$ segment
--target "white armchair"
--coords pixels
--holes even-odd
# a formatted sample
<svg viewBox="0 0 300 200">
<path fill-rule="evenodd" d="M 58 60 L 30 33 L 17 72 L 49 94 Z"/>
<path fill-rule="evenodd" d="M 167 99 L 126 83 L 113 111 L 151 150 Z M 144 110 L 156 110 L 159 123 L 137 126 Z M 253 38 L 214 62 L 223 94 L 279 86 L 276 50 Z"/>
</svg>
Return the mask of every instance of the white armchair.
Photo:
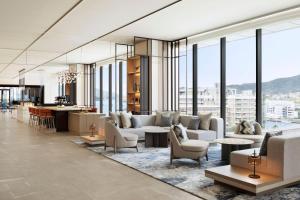
<svg viewBox="0 0 300 200">
<path fill-rule="evenodd" d="M 108 120 L 105 124 L 105 149 L 106 151 L 106 147 L 113 147 L 114 149 L 114 153 L 116 153 L 118 148 L 136 148 L 137 152 L 138 152 L 137 142 L 138 140 L 138 136 L 134 134 L 122 132 L 121 133 L 120 129 L 110 122 Z"/>
<path fill-rule="evenodd" d="M 189 158 L 198 161 L 200 164 L 200 158 L 206 156 L 207 161 L 208 159 L 207 153 L 208 149 L 209 143 L 205 141 L 199 140 L 194 140 L 190 139 L 180 143 L 177 138 L 176 135 L 172 129 L 170 131 L 170 137 L 171 145 L 170 143 L 171 148 L 170 157 L 170 164 L 172 164 L 173 159 L 180 158 Z"/>
</svg>

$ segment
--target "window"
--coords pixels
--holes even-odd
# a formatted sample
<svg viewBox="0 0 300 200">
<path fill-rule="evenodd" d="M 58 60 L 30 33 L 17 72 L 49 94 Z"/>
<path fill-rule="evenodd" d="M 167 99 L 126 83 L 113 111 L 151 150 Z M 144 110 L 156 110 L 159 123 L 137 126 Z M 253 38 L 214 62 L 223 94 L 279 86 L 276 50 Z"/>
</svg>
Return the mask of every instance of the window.
<svg viewBox="0 0 300 200">
<path fill-rule="evenodd" d="M 198 111 L 203 112 L 210 112 L 216 117 L 220 117 L 220 46 L 219 41 L 207 41 L 209 42 L 208 46 L 206 43 L 202 42 L 198 45 L 198 72 L 197 76 L 198 82 L 198 93 L 197 97 Z"/>
<path fill-rule="evenodd" d="M 262 35 L 262 75 L 263 117 L 263 125 L 267 130 L 278 129 L 300 128 L 300 92 L 299 88 L 300 74 L 300 59 L 299 55 L 300 39 L 299 37 L 300 33 L 300 28 L 291 29 Z"/>
<path fill-rule="evenodd" d="M 233 131 L 237 123 L 238 123 L 242 120 L 246 120 L 252 122 L 256 120 L 256 52 L 255 31 L 251 31 L 251 36 L 243 37 L 243 34 L 241 33 L 230 36 L 227 40 L 226 51 L 226 119 L 226 129 L 229 131 Z M 237 37 L 241 37 L 241 39 L 232 39 Z"/>
<path fill-rule="evenodd" d="M 94 96 L 95 94 L 95 101 L 96 105 L 95 105 L 99 113 L 100 111 L 100 68 L 98 65 L 95 70 L 95 91 Z"/>
<path fill-rule="evenodd" d="M 103 68 L 103 113 L 108 114 L 109 112 L 109 69 L 108 65 L 104 65 Z"/>
</svg>

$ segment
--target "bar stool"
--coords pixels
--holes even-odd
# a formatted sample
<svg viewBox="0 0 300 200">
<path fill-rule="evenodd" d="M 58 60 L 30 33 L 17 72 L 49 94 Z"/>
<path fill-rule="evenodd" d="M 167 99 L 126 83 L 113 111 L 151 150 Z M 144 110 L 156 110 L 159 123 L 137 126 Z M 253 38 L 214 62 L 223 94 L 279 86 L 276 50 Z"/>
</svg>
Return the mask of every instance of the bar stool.
<svg viewBox="0 0 300 200">
<path fill-rule="evenodd" d="M 55 128 L 55 118 L 53 114 L 52 115 L 52 111 L 47 109 L 45 112 L 46 112 L 46 117 L 47 127 L 50 128 Z"/>
</svg>

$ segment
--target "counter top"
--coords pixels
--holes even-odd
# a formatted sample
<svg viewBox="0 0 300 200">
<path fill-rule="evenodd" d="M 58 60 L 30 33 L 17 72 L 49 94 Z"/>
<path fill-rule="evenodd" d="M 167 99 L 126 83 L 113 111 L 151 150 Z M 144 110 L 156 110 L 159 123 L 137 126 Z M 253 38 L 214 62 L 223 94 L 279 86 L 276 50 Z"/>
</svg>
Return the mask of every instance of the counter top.
<svg viewBox="0 0 300 200">
<path fill-rule="evenodd" d="M 90 108 L 83 108 L 72 106 L 63 106 L 65 107 L 55 106 L 46 107 L 40 106 L 42 107 L 34 107 L 37 108 L 42 108 L 54 111 L 77 111 L 86 110 L 90 110 Z"/>
</svg>

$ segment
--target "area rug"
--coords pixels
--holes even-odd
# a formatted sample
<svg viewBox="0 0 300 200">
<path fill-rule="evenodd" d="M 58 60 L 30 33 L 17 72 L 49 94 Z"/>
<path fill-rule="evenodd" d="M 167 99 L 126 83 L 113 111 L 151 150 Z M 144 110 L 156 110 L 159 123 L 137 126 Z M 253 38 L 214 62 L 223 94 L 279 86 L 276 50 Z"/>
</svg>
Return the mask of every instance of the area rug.
<svg viewBox="0 0 300 200">
<path fill-rule="evenodd" d="M 102 146 L 91 147 L 85 146 L 90 150 L 141 172 L 166 183 L 204 199 L 218 199 L 222 200 L 229 199 L 240 200 L 247 199 L 251 200 L 258 199 L 263 200 L 284 199 L 288 199 L 292 200 L 296 199 L 300 199 L 300 184 L 298 185 L 282 189 L 278 191 L 258 197 L 238 191 L 231 187 L 222 185 L 215 185 L 212 179 L 205 177 L 204 170 L 208 168 L 225 165 L 225 163 L 220 160 L 221 151 L 220 146 L 215 144 L 210 146 L 208 153 L 209 160 L 207 162 L 205 158 L 201 160 L 201 166 L 198 162 L 188 159 L 173 160 L 173 165 L 170 165 L 170 148 L 145 148 L 143 143 L 139 143 L 139 152 L 136 152 L 135 149 L 120 149 L 117 154 L 114 154 L 112 149 L 108 148 L 106 152 Z M 76 141 L 72 141 L 78 144 L 83 145 L 82 141 L 78 140 Z"/>
</svg>

